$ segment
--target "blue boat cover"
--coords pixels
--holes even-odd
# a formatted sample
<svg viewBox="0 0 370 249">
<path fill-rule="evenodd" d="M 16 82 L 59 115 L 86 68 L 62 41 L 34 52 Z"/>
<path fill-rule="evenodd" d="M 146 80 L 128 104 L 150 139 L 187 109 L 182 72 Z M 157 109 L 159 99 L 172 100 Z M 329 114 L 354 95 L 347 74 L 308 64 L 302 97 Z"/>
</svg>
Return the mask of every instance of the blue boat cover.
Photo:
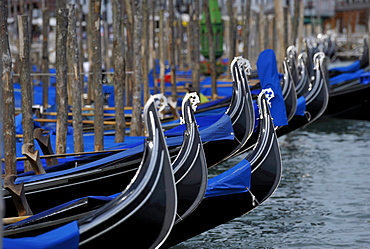
<svg viewBox="0 0 370 249">
<path fill-rule="evenodd" d="M 21 249 L 25 248 L 34 249 L 62 249 L 67 248 L 71 249 L 78 248 L 79 237 L 79 233 L 77 221 L 73 221 L 73 222 L 51 231 L 45 233 L 35 237 L 29 237 L 13 239 L 7 238 L 3 238 L 3 249 Z M 233 194 L 248 192 L 251 185 L 251 165 L 249 161 L 244 158 L 242 161 L 230 169 L 215 177 L 208 180 L 208 186 L 205 194 L 205 198 Z M 28 219 L 33 219 L 47 215 L 65 207 L 67 207 L 86 197 L 82 197 L 65 203 L 35 215 Z M 110 196 L 88 196 L 88 198 L 106 201 L 110 201 L 117 197 L 120 193 L 117 193 Z M 28 220 L 26 218 L 23 222 Z"/>
<path fill-rule="evenodd" d="M 330 78 L 329 81 L 330 85 L 333 85 L 341 83 L 346 81 L 350 81 L 354 80 L 359 79 L 364 72 L 364 69 L 360 69 L 354 72 L 348 73 L 343 73 Z"/>
<path fill-rule="evenodd" d="M 283 126 L 288 124 L 287 120 L 286 111 L 284 100 L 280 84 L 279 74 L 277 68 L 276 57 L 274 51 L 270 49 L 268 49 L 261 52 L 257 61 L 257 69 L 260 80 L 261 88 L 265 90 L 271 89 L 274 95 L 266 93 L 265 94 L 267 98 L 271 97 L 270 102 L 271 104 L 270 109 L 273 120 L 275 126 Z"/>
<path fill-rule="evenodd" d="M 228 140 L 233 140 L 234 138 L 233 133 L 233 129 L 230 117 L 224 113 L 220 115 L 213 115 L 202 117 L 197 117 L 196 120 L 201 137 L 202 141 L 221 140 L 227 139 Z M 164 133 L 167 137 L 178 136 L 183 136 L 184 131 L 186 130 L 186 125 L 182 124 L 175 127 L 169 130 Z M 227 121 L 230 120 L 230 122 Z"/>
<path fill-rule="evenodd" d="M 23 116 L 22 113 L 21 113 L 16 116 L 15 117 L 15 130 L 16 134 L 23 134 L 22 117 Z M 34 128 L 41 128 L 41 126 L 38 122 L 34 121 L 33 124 L 34 122 Z M 33 116 L 34 120 L 36 118 L 35 115 Z"/>
<path fill-rule="evenodd" d="M 142 144 L 135 147 L 125 151 L 120 152 L 92 162 L 72 168 L 58 171 L 54 172 L 49 172 L 45 174 L 35 175 L 20 176 L 15 180 L 15 184 L 17 184 L 23 182 L 30 182 L 47 179 L 64 175 L 66 175 L 79 172 L 84 170 L 91 169 L 98 167 L 111 161 L 113 161 L 132 155 L 142 152 L 143 152 L 144 146 L 143 144 Z"/>
<path fill-rule="evenodd" d="M 139 143 L 143 143 L 145 137 L 141 136 L 135 137 L 125 136 L 125 142 L 121 143 L 116 143 L 114 135 L 112 136 L 108 135 L 104 137 L 104 150 L 123 149 L 131 148 L 139 144 Z M 94 136 L 90 136 L 85 134 L 83 137 L 84 141 L 84 151 L 89 152 L 94 151 Z M 73 135 L 66 135 L 66 153 L 74 153 L 74 140 Z M 17 157 L 23 157 L 22 153 L 21 148 L 23 144 L 22 139 L 16 143 L 16 151 Z M 56 141 L 56 135 L 52 134 L 50 136 L 50 142 L 54 152 L 57 145 L 55 145 Z M 41 148 L 35 140 L 34 146 L 34 150 L 39 150 L 42 155 Z"/>
<path fill-rule="evenodd" d="M 304 97 L 302 96 L 297 99 L 297 106 L 296 110 L 295 115 L 303 116 L 305 114 L 306 106 L 306 101 Z M 254 101 L 254 107 L 256 120 L 255 121 L 255 127 L 258 127 L 259 118 L 258 117 L 259 113 L 258 108 L 256 101 Z M 255 94 L 259 94 L 261 91 L 260 89 L 256 89 L 255 91 L 254 89 Z"/>
<path fill-rule="evenodd" d="M 225 113 L 227 107 L 223 107 L 213 113 L 212 110 L 204 112 L 206 114 L 201 113 L 196 116 L 197 123 L 200 131 L 206 129 L 212 125 L 216 126 L 212 128 L 217 129 L 217 134 L 214 136 L 216 140 L 227 139 L 234 139 L 229 137 L 231 133 L 232 135 L 233 130 L 231 121 L 228 122 L 230 119 Z M 116 143 L 114 135 L 108 135 L 104 137 L 104 149 L 106 150 L 131 148 L 136 146 L 140 143 L 143 143 L 145 137 L 141 136 L 135 137 L 125 136 L 125 141 L 122 143 Z M 165 136 L 182 136 L 184 131 L 186 127 L 185 125 L 179 125 L 179 120 L 175 120 L 164 124 L 171 124 L 180 126 L 176 127 L 165 132 Z M 94 138 L 93 134 L 84 134 L 84 151 L 94 151 Z M 66 148 L 66 153 L 74 153 L 74 140 L 73 135 L 67 135 L 66 140 L 67 147 Z M 52 148 L 55 150 L 56 134 L 50 134 L 50 140 Z M 17 157 L 22 157 L 21 151 L 22 143 L 20 140 L 17 144 Z M 16 123 L 20 130 L 22 130 L 21 117 Z M 35 150 L 41 150 L 38 144 L 39 143 L 35 143 Z M 209 137 L 206 131 L 201 135 Z M 219 114 L 220 111 L 223 114 Z"/>
<path fill-rule="evenodd" d="M 87 205 L 87 203 L 91 200 L 99 200 L 98 205 L 102 205 L 104 203 L 111 201 L 121 194 L 121 192 L 120 192 L 110 196 L 93 196 L 81 197 L 67 202 L 41 212 L 33 215 L 28 218 L 25 219 L 17 222 L 10 225 L 5 226 L 6 229 L 8 227 L 6 226 L 11 226 L 25 224 L 31 221 L 37 220 L 43 218 L 43 217 L 47 217 L 55 213 L 61 212 L 61 210 L 63 210 L 73 208 L 74 205 L 80 205 L 79 201 L 83 199 L 83 203 Z"/>
<path fill-rule="evenodd" d="M 42 234 L 34 237 L 14 238 L 3 238 L 3 249 L 56 249 L 77 249 L 79 241 L 79 231 L 77 221 L 74 221 L 61 227 Z"/>
<path fill-rule="evenodd" d="M 359 70 L 360 68 L 360 60 L 357 60 L 355 61 L 351 64 L 347 66 L 339 67 L 330 68 L 329 71 L 347 72 L 354 72 Z"/>
<path fill-rule="evenodd" d="M 20 83 L 14 83 L 14 94 L 15 108 L 20 108 L 22 107 L 21 94 L 21 88 Z M 33 90 L 34 98 L 34 103 L 32 104 L 41 105 L 42 105 L 43 97 L 43 91 L 42 86 L 35 85 Z M 48 95 L 49 105 L 53 106 L 54 104 L 55 106 L 55 99 L 56 93 L 55 88 L 56 87 L 52 86 L 48 88 Z"/>
<path fill-rule="evenodd" d="M 366 72 L 362 74 L 361 73 L 359 80 L 361 84 L 369 84 L 370 82 L 370 72 Z"/>
<path fill-rule="evenodd" d="M 296 110 L 295 115 L 304 116 L 306 108 L 306 98 L 305 100 L 304 96 L 302 96 L 297 99 L 297 106 Z"/>
<path fill-rule="evenodd" d="M 77 248 L 79 235 L 77 222 L 75 221 L 62 227 L 33 238 L 28 238 L 14 239 L 4 238 L 4 248 Z M 251 165 L 249 161 L 244 159 L 233 167 L 217 176 L 208 180 L 208 186 L 205 194 L 205 198 L 240 193 L 248 192 L 251 185 Z M 109 196 L 90 196 L 78 198 L 44 211 L 20 222 L 25 222 L 43 217 L 70 206 L 82 199 L 86 198 L 99 200 L 108 202 L 117 197 L 121 193 L 116 193 Z M 25 243 L 30 243 L 31 246 L 35 245 L 35 247 L 24 247 Z M 54 243 L 50 244 L 47 244 L 47 239 Z M 57 233 L 58 239 L 53 238 Z M 58 247 L 58 245 L 66 247 Z"/>
<path fill-rule="evenodd" d="M 217 176 L 212 178 L 208 180 L 208 184 L 206 192 L 204 197 L 212 197 L 232 194 L 248 192 L 251 185 L 251 165 L 249 161 L 244 158 L 242 161 L 230 169 Z"/>
<path fill-rule="evenodd" d="M 209 110 L 195 115 L 202 139 L 202 141 L 221 140 L 225 139 L 230 140 L 234 139 L 232 123 L 230 117 L 225 114 L 227 107 L 223 107 L 216 110 Z M 122 149 L 126 149 L 135 147 L 144 142 L 145 137 L 135 137 L 125 136 L 125 142 L 121 143 L 114 143 L 114 136 L 105 135 L 104 138 L 104 150 Z M 166 136 L 178 136 L 181 138 L 174 140 L 175 145 L 180 145 L 183 138 L 183 133 L 185 126 L 166 131 Z M 84 134 L 84 151 L 94 151 L 94 136 L 91 134 Z M 73 135 L 67 135 L 66 141 L 67 141 L 66 153 L 74 153 L 74 148 Z M 59 159 L 59 164 L 72 161 L 83 162 L 83 157 L 68 157 L 70 158 Z M 22 157 L 21 150 L 22 144 L 23 146 L 22 140 L 18 140 L 16 144 L 16 149 L 17 157 Z M 51 134 L 50 138 L 51 146 L 55 152 L 55 144 L 56 138 L 55 134 Z M 17 172 L 23 172 L 23 161 L 17 161 Z M 35 150 L 42 152 L 37 142 L 35 142 L 34 145 Z M 168 122 L 168 124 L 179 124 L 179 120 Z M 46 167 L 46 162 L 43 158 L 41 161 L 42 165 Z M 21 128 L 21 118 L 17 120 Z"/>
<path fill-rule="evenodd" d="M 15 180 L 15 183 L 27 182 L 31 182 L 39 180 L 47 179 L 53 177 L 70 174 L 100 166 L 109 162 L 113 161 L 132 155 L 143 152 L 144 148 L 144 142 L 139 142 L 136 146 L 129 149 L 106 157 L 80 166 L 76 167 L 55 172 L 49 172 L 45 174 L 20 176 Z M 234 136 L 231 120 L 229 116 L 224 114 L 219 117 L 217 121 L 211 125 L 200 130 L 200 135 L 203 142 L 215 140 L 220 140 L 224 139 L 233 140 Z M 181 133 L 181 135 L 169 137 L 166 140 L 168 146 L 177 146 L 182 144 L 183 138 L 183 132 L 177 131 L 175 130 L 176 133 Z M 167 133 L 171 135 L 170 131 Z M 74 159 L 68 159 L 71 160 L 76 160 Z"/>
</svg>

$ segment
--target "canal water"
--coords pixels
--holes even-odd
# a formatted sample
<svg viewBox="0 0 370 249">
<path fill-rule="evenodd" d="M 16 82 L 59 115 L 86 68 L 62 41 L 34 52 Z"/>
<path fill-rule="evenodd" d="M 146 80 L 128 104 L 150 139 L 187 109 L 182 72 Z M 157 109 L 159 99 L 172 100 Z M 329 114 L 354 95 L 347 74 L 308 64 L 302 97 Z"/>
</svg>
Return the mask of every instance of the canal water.
<svg viewBox="0 0 370 249">
<path fill-rule="evenodd" d="M 280 184 L 275 193 L 264 203 L 251 212 L 173 247 L 177 249 L 192 248 L 202 249 L 231 248 L 370 248 L 370 121 L 349 120 L 341 119 L 329 119 L 318 121 L 302 129 L 297 130 L 279 138 L 279 142 L 282 154 L 283 172 Z M 215 175 L 226 168 L 240 161 L 241 156 L 218 166 L 210 171 L 210 175 Z"/>
</svg>

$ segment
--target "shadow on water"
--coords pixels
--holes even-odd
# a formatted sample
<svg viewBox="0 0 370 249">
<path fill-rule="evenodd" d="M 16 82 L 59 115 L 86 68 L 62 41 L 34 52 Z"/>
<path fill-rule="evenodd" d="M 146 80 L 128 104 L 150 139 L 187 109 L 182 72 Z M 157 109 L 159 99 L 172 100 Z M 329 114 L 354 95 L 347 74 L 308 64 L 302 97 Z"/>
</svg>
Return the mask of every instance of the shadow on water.
<svg viewBox="0 0 370 249">
<path fill-rule="evenodd" d="M 265 203 L 248 214 L 226 223 L 178 245 L 173 248 L 179 249 L 188 248 L 288 248 L 370 248 L 370 122 L 366 121 L 335 119 L 331 119 L 317 122 L 303 129 L 298 130 L 279 138 L 282 155 L 283 167 L 283 175 L 278 189 Z M 242 157 L 238 157 L 224 163 L 211 170 L 209 175 L 216 175 L 228 167 L 236 164 Z"/>
</svg>

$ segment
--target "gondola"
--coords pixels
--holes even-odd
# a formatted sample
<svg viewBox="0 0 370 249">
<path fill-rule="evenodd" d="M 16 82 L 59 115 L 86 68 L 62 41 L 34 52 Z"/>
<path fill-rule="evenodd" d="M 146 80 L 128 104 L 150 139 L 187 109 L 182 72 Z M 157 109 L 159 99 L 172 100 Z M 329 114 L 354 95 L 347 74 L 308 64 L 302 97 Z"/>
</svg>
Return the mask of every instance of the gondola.
<svg viewBox="0 0 370 249">
<path fill-rule="evenodd" d="M 364 42 L 364 48 L 362 56 L 352 64 L 346 67 L 335 68 L 329 69 L 330 79 L 330 98 L 328 107 L 324 114 L 325 117 L 329 117 L 348 118 L 355 119 L 370 120 L 369 110 L 370 112 L 370 86 L 369 82 L 370 74 L 368 45 L 365 39 Z"/>
<path fill-rule="evenodd" d="M 178 200 L 178 204 L 176 216 L 176 222 L 180 221 L 187 217 L 199 204 L 204 196 L 207 185 L 208 174 L 206 160 L 201 140 L 194 115 L 194 112 L 199 101 L 199 96 L 195 93 L 189 93 L 184 97 L 182 105 L 182 123 L 186 124 L 186 129 L 184 132 L 184 140 L 178 155 L 172 164 L 174 172 Z"/>
<path fill-rule="evenodd" d="M 285 88 L 285 93 L 282 92 L 281 82 L 278 74 L 276 62 L 276 57 L 274 51 L 270 49 L 265 49 L 260 55 L 257 62 L 258 77 L 260 80 L 259 84 L 254 86 L 252 90 L 254 94 L 253 101 L 254 109 L 253 113 L 258 112 L 258 106 L 255 98 L 262 92 L 267 96 L 271 109 L 271 114 L 273 117 L 274 125 L 278 127 L 287 123 L 287 116 L 288 112 L 285 106 L 290 105 L 290 108 L 295 108 L 292 104 L 294 93 L 287 98 L 283 94 L 289 95 L 288 92 L 292 91 L 291 81 L 284 81 L 283 84 L 289 84 L 289 86 Z M 255 113 L 254 131 L 244 146 L 237 154 L 238 155 L 242 154 L 251 149 L 256 143 L 258 139 L 258 132 L 255 131 L 259 121 L 258 117 Z M 239 68 L 239 74 L 241 78 L 244 78 L 244 82 L 248 80 L 246 77 L 247 73 L 241 68 Z"/>
<path fill-rule="evenodd" d="M 28 221 L 24 219 L 22 224 L 14 224 L 5 228 L 4 233 L 3 248 L 42 248 L 43 245 L 47 248 L 95 248 L 114 247 L 123 242 L 127 248 L 158 248 L 166 239 L 174 224 L 177 204 L 177 198 L 174 177 L 166 143 L 153 101 L 149 101 L 144 110 L 146 127 L 148 134 L 145 144 L 145 153 L 138 169 L 129 185 L 120 182 L 122 192 L 115 198 L 96 210 L 86 213 L 82 216 L 76 214 L 72 221 L 62 226 L 56 222 L 47 222 L 36 225 L 25 225 Z M 32 217 L 33 220 L 42 220 L 43 217 Z M 141 234 L 145 234 L 145 239 L 142 238 Z M 72 206 L 69 210 L 71 213 Z"/>
<path fill-rule="evenodd" d="M 292 71 L 289 67 L 289 63 L 287 58 L 285 58 L 283 62 L 284 78 L 283 77 L 282 89 L 282 93 L 284 97 L 284 101 L 287 114 L 287 120 L 288 122 L 292 119 L 296 112 L 297 108 L 297 94 L 294 82 L 295 82 L 294 75 Z"/>
<path fill-rule="evenodd" d="M 250 65 L 249 61 L 241 57 L 235 57 L 230 65 L 230 69 L 233 80 L 233 93 L 229 107 L 225 114 L 230 116 L 233 126 L 234 134 L 235 138 L 233 140 L 213 141 L 210 143 L 206 143 L 203 145 L 207 160 L 208 167 L 211 167 L 224 161 L 236 155 L 239 151 L 243 149 L 253 132 L 255 119 L 254 112 L 254 106 L 251 94 L 248 85 L 248 80 L 246 75 L 250 69 Z"/>
<path fill-rule="evenodd" d="M 342 67 L 331 67 L 328 71 L 328 80 L 329 102 L 327 107 L 321 118 L 335 117 L 342 118 L 362 119 L 369 120 L 370 102 L 369 96 L 370 92 L 370 85 L 368 84 L 368 80 L 361 80 L 364 79 L 369 78 L 369 56 L 367 40 L 364 38 L 363 53 L 359 58 L 349 65 Z M 329 58 L 336 58 L 335 54 L 331 56 L 336 47 L 326 41 L 333 39 L 327 36 L 322 43 L 323 38 L 318 40 L 318 45 L 314 46 L 308 40 L 305 48 L 308 54 L 312 56 L 315 52 L 320 50 L 325 51 L 326 56 Z M 310 56 L 308 56 L 308 61 L 310 61 Z"/>
<path fill-rule="evenodd" d="M 311 123 L 318 119 L 324 112 L 328 104 L 328 97 L 326 59 L 323 53 L 316 53 L 313 71 L 316 75 L 310 79 L 308 76 L 308 71 L 306 63 L 306 55 L 302 53 L 298 60 L 300 64 L 297 70 L 299 84 L 296 84 L 295 79 L 298 79 L 294 76 L 291 66 L 292 48 L 287 51 L 288 59 L 283 62 L 284 70 L 284 77 L 282 81 L 279 80 L 276 63 L 276 58 L 273 50 L 268 49 L 262 52 L 258 60 L 258 77 L 261 79 L 259 85 L 253 87 L 253 92 L 259 91 L 264 91 L 271 99 L 272 114 L 276 128 L 276 132 L 278 136 L 282 136 L 288 133 Z M 245 145 L 234 156 L 242 154 L 254 146 L 257 140 L 258 133 L 254 132 L 250 137 Z M 238 77 L 248 81 L 245 71 L 240 67 L 238 71 Z M 301 89 L 300 96 L 298 96 L 298 89 Z"/>
<path fill-rule="evenodd" d="M 287 48 L 287 55 L 284 61 L 285 61 L 286 65 L 285 72 L 286 77 L 290 77 L 293 81 L 296 92 L 297 98 L 301 97 L 304 94 L 308 91 L 310 78 L 308 74 L 308 70 L 306 66 L 307 54 L 306 52 L 301 52 L 297 57 L 297 51 L 296 46 L 292 45 Z M 289 73 L 289 75 L 286 74 Z"/>
<path fill-rule="evenodd" d="M 366 82 L 362 82 L 359 78 L 351 82 L 342 82 L 346 84 L 346 87 L 341 88 L 339 85 L 332 89 L 330 93 L 330 98 L 328 107 L 325 113 L 324 112 L 324 117 L 332 117 L 352 119 L 365 120 L 370 120 L 370 97 L 370 84 Z"/>
<path fill-rule="evenodd" d="M 245 214 L 256 208 L 269 198 L 274 192 L 278 186 L 281 176 L 281 172 L 282 168 L 280 151 L 276 134 L 269 110 L 268 104 L 262 92 L 258 99 L 260 110 L 259 121 L 259 137 L 256 146 L 245 157 L 240 163 L 221 174 L 209 180 L 207 191 L 205 197 L 196 210 L 185 219 L 174 226 L 169 236 L 161 248 L 168 248 L 208 230 Z"/>
<path fill-rule="evenodd" d="M 317 55 L 315 71 L 317 75 L 311 85 L 311 88 L 302 96 L 298 98 L 295 92 L 294 81 L 289 67 L 287 61 L 285 63 L 285 75 L 281 82 L 278 76 L 276 58 L 273 50 L 268 49 L 262 52 L 257 63 L 259 66 L 258 73 L 260 80 L 258 88 L 255 85 L 254 90 L 259 92 L 263 91 L 271 101 L 270 105 L 272 114 L 274 121 L 276 132 L 278 136 L 282 136 L 296 129 L 300 128 L 313 122 L 322 114 L 326 107 L 328 99 L 328 94 L 326 86 L 325 73 L 325 57 Z M 255 145 L 258 138 L 258 133 L 254 132 L 246 144 L 236 155 L 240 155 L 249 150 Z M 243 73 L 240 77 L 245 77 Z M 292 114 L 294 110 L 294 116 Z"/>
<path fill-rule="evenodd" d="M 287 125 L 289 121 L 296 112 L 297 107 L 295 89 L 291 75 L 287 68 L 285 68 L 283 81 L 281 80 L 278 73 L 275 54 L 273 50 L 268 49 L 261 52 L 257 62 L 257 67 L 258 77 L 260 81 L 259 84 L 253 87 L 255 96 L 261 92 L 263 92 L 267 95 L 270 102 L 271 111 L 276 129 Z M 251 149 L 256 143 L 258 139 L 258 132 L 254 132 L 242 150 L 237 154 L 239 155 Z M 255 110 L 258 110 L 258 106 L 255 102 Z M 292 130 L 300 127 L 296 126 L 291 128 Z M 243 73 L 241 77 L 246 77 Z M 255 122 L 258 123 L 258 118 Z"/>
<path fill-rule="evenodd" d="M 27 177 L 19 180 L 24 180 L 25 193 L 26 199 L 31 209 L 35 214 L 45 210 L 74 198 L 90 195 L 105 196 L 118 192 L 121 187 L 124 183 L 128 184 L 131 179 L 136 173 L 138 165 L 137 160 L 127 161 L 121 161 L 117 154 L 95 162 L 96 166 L 87 170 L 83 168 L 79 169 L 80 166 L 74 169 L 63 172 L 58 171 L 44 175 L 39 175 Z M 190 102 L 194 95 L 190 95 L 183 100 L 185 100 L 183 113 L 187 128 L 184 133 L 184 137 L 180 152 L 174 162 L 174 167 L 176 182 L 178 185 L 183 184 L 188 188 L 184 189 L 185 193 L 179 191 L 180 204 L 178 218 L 185 216 L 194 208 L 204 192 L 207 175 L 204 153 L 201 146 L 201 141 L 195 120 L 191 113 Z M 18 215 L 10 195 L 7 191 L 3 191 L 4 201 L 7 207 L 6 213 L 6 217 L 13 217 Z M 134 150 L 135 157 L 142 148 L 140 146 Z M 195 108 L 193 103 L 191 108 Z M 151 98 L 158 98 L 154 96 Z"/>
<path fill-rule="evenodd" d="M 278 137 L 284 135 L 298 128 L 308 125 L 312 123 L 319 118 L 325 111 L 329 101 L 329 97 L 326 66 L 326 58 L 324 53 L 319 52 L 314 55 L 314 66 L 313 71 L 316 76 L 312 78 L 310 89 L 303 96 L 303 100 L 305 104 L 305 109 L 302 115 L 294 115 L 292 119 L 289 121 L 288 125 L 280 127 L 277 130 Z"/>
</svg>

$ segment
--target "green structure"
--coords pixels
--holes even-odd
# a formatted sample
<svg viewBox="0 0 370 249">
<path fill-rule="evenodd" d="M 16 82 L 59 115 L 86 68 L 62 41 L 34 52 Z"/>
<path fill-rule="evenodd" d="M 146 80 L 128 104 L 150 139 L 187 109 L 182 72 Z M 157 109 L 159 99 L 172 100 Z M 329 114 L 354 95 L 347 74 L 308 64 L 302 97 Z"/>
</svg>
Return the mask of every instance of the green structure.
<svg viewBox="0 0 370 249">
<path fill-rule="evenodd" d="M 215 53 L 216 59 L 222 56 L 223 54 L 223 23 L 221 17 L 221 13 L 219 9 L 218 1 L 216 0 L 209 0 L 209 7 L 212 27 L 213 35 L 214 35 Z M 207 33 L 206 16 L 204 12 L 203 11 L 200 26 L 200 36 L 201 48 L 200 52 L 205 58 L 209 58 L 209 46 Z"/>
</svg>

